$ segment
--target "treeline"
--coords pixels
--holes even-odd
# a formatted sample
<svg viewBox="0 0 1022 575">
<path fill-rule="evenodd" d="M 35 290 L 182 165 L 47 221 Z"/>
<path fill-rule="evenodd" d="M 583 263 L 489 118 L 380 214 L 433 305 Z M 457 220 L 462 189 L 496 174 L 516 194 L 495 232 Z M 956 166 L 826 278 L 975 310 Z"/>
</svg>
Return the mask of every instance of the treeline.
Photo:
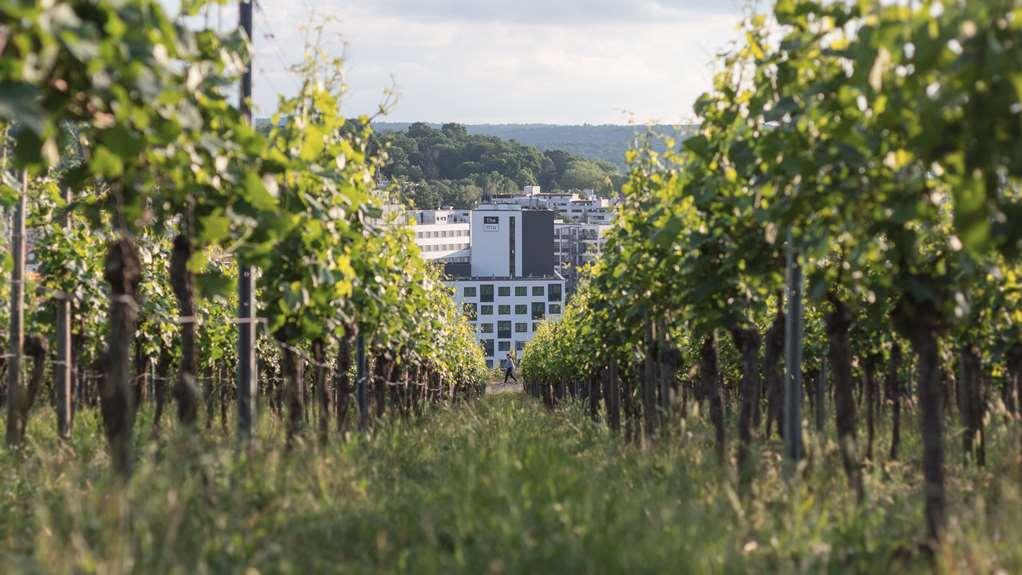
<svg viewBox="0 0 1022 575">
<path fill-rule="evenodd" d="M 922 547 L 933 551 L 948 541 L 956 506 L 981 467 L 999 473 L 1005 489 L 1017 492 L 1022 434 L 1022 225 L 1022 129 L 1017 71 L 1022 63 L 1022 25 L 1014 2 L 904 3 L 781 1 L 777 2 L 771 23 L 759 16 L 748 21 L 742 45 L 724 57 L 712 91 L 698 99 L 699 131 L 675 154 L 636 150 L 615 225 L 608 235 L 604 254 L 558 324 L 544 324 L 526 349 L 521 368 L 533 392 L 553 403 L 568 394 L 588 397 L 594 415 L 636 442 L 675 438 L 679 420 L 694 412 L 707 416 L 712 449 L 721 465 L 736 470 L 740 494 L 754 499 L 758 480 L 777 469 L 758 447 L 781 437 L 790 474 L 813 452 L 808 464 L 837 466 L 861 505 L 870 505 L 868 469 L 882 482 L 885 461 L 908 461 L 918 475 Z M 990 430 L 1001 430 L 997 449 L 987 443 Z M 890 429 L 890 443 L 878 444 L 878 429 Z"/>
<path fill-rule="evenodd" d="M 651 132 L 662 136 L 671 136 L 681 139 L 693 134 L 697 126 L 689 125 L 672 126 L 663 124 L 655 125 L 608 125 L 508 124 L 471 124 L 465 126 L 469 134 L 491 136 L 513 141 L 542 150 L 562 150 L 577 156 L 599 162 L 605 162 L 623 172 L 627 171 L 626 153 L 634 146 L 635 139 Z M 407 129 L 411 124 L 396 122 L 374 122 L 374 127 L 380 131 L 393 132 Z M 439 124 L 429 124 L 436 129 Z"/>
<path fill-rule="evenodd" d="M 606 198 L 618 187 L 623 179 L 611 164 L 585 159 L 560 150 L 541 151 L 533 147 L 494 137 L 469 134 L 464 125 L 444 124 L 438 130 L 424 123 L 415 123 L 401 131 L 378 134 L 375 144 L 386 150 L 389 160 L 381 169 L 381 174 L 396 185 L 402 198 L 423 209 L 450 206 L 463 209 L 472 208 L 485 198 L 516 193 L 525 185 L 540 185 L 544 191 L 593 189 Z"/>
</svg>

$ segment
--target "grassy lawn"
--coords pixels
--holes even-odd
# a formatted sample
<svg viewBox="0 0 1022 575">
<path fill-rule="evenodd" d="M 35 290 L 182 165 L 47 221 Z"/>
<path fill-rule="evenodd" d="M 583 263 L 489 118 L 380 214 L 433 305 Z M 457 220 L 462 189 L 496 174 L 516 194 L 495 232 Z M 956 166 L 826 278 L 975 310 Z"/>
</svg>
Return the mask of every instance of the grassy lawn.
<svg viewBox="0 0 1022 575">
<path fill-rule="evenodd" d="M 814 446 L 802 479 L 790 484 L 781 479 L 778 446 L 769 443 L 759 454 L 759 474 L 750 494 L 738 495 L 731 471 L 716 466 L 701 418 L 692 417 L 652 451 L 624 444 L 589 422 L 578 408 L 552 414 L 519 394 L 503 394 L 438 413 L 423 422 L 393 423 L 369 437 L 282 452 L 280 433 L 266 417 L 255 449 L 239 460 L 231 440 L 209 431 L 200 439 L 176 439 L 142 446 L 135 474 L 128 486 L 118 489 L 109 477 L 98 422 L 83 413 L 76 430 L 75 452 L 60 448 L 52 436 L 52 419 L 38 411 L 28 434 L 33 439 L 20 457 L 0 450 L 0 572 L 363 572 L 394 571 L 418 573 L 481 572 L 832 572 L 928 571 L 931 565 L 918 548 L 923 524 L 917 460 L 871 467 L 867 473 L 867 504 L 856 506 L 832 445 Z M 954 518 L 948 544 L 937 558 L 943 571 L 1022 572 L 1022 514 L 1016 428 L 993 424 L 988 432 L 991 464 L 986 470 L 964 469 L 951 449 L 948 456 Z M 902 452 L 915 459 L 919 451 L 914 433 L 909 433 Z"/>
</svg>

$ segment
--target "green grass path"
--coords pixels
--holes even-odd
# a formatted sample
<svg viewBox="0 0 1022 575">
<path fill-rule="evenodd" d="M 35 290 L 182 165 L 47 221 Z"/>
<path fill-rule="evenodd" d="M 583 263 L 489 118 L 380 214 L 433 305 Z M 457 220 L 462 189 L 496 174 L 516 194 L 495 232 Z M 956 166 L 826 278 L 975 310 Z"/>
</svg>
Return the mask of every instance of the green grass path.
<svg viewBox="0 0 1022 575">
<path fill-rule="evenodd" d="M 205 440 L 143 452 L 131 483 L 121 492 L 111 484 L 95 421 L 80 421 L 75 456 L 39 439 L 22 460 L 0 451 L 0 572 L 247 572 L 568 573 L 863 572 L 926 570 L 926 563 L 916 552 L 922 518 L 912 465 L 892 466 L 868 475 L 869 505 L 856 507 L 832 452 L 821 456 L 806 481 L 790 486 L 779 478 L 776 452 L 770 447 L 760 453 L 761 473 L 750 496 L 739 498 L 729 475 L 712 461 L 708 430 L 694 417 L 653 451 L 627 445 L 588 421 L 581 409 L 566 408 L 554 414 L 519 393 L 504 393 L 439 412 L 423 422 L 393 424 L 368 437 L 335 442 L 325 450 L 308 445 L 288 454 L 280 450 L 279 430 L 263 427 L 262 447 L 239 463 L 231 440 Z M 1009 483 L 959 506 L 960 523 L 944 562 L 982 571 L 1022 569 L 1022 518 L 1017 491 Z M 51 423 L 40 416 L 39 429 Z"/>
</svg>

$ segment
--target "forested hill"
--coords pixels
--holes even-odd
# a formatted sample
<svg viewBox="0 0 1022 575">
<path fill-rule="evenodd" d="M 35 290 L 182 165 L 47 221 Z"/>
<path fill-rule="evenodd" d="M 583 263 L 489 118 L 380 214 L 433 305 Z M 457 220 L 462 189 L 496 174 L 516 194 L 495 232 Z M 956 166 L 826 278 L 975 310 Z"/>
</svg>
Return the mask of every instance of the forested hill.
<svg viewBox="0 0 1022 575">
<path fill-rule="evenodd" d="M 566 125 L 542 124 L 478 124 L 464 126 L 469 134 L 493 136 L 545 150 L 561 150 L 590 159 L 608 162 L 623 172 L 625 168 L 625 152 L 631 147 L 636 135 L 651 130 L 656 133 L 677 136 L 679 132 L 683 136 L 690 134 L 694 128 L 688 125 L 676 127 L 665 125 L 646 126 L 634 125 Z M 378 122 L 373 125 L 381 132 L 401 131 L 406 129 L 412 124 L 393 122 Z M 439 128 L 441 124 L 427 124 L 431 127 Z"/>
<path fill-rule="evenodd" d="M 592 189 L 607 197 L 620 186 L 623 177 L 616 167 L 606 162 L 590 160 L 561 150 L 543 150 L 498 137 L 470 133 L 466 127 L 458 124 L 444 124 L 440 128 L 417 122 L 397 130 L 395 125 L 379 126 L 379 143 L 387 146 L 389 159 L 381 174 L 398 185 L 404 198 L 420 208 L 435 208 L 441 206 L 472 208 L 483 198 L 514 193 L 526 185 L 539 185 L 546 191 L 559 190 Z"/>
</svg>

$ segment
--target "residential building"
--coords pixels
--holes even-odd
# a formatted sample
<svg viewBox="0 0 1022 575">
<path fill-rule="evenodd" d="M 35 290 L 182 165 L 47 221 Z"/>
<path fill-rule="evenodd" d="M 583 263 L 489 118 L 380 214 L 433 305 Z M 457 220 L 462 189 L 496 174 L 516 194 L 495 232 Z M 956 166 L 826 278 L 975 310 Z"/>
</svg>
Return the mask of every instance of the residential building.
<svg viewBox="0 0 1022 575">
<path fill-rule="evenodd" d="M 602 253 L 605 241 L 605 236 L 611 226 L 603 223 L 583 223 L 559 220 L 554 223 L 554 249 L 555 271 L 565 279 L 567 296 L 572 295 L 577 290 L 580 272 L 585 266 L 596 262 Z"/>
<path fill-rule="evenodd" d="M 562 317 L 565 301 L 564 280 L 552 274 L 544 278 L 504 277 L 474 278 L 463 278 L 448 282 L 453 288 L 456 301 L 475 328 L 477 339 L 483 348 L 488 367 L 503 366 L 507 354 L 511 353 L 520 358 L 527 342 L 532 338 L 542 321 L 557 321 Z"/>
<path fill-rule="evenodd" d="M 445 209 L 427 210 L 412 210 L 408 212 L 408 215 L 415 220 L 416 225 L 430 224 L 467 223 L 471 222 L 471 210 L 458 210 L 451 208 L 443 208 Z"/>
<path fill-rule="evenodd" d="M 477 338 L 483 348 L 488 367 L 502 366 L 507 353 L 519 355 L 542 321 L 561 319 L 566 296 L 564 279 L 555 273 L 554 242 L 554 212 L 547 210 L 530 210 L 511 204 L 486 204 L 471 212 L 469 262 L 446 262 L 445 269 L 457 303 L 475 327 Z"/>
<path fill-rule="evenodd" d="M 521 206 L 525 208 L 550 210 L 556 212 L 566 221 L 607 224 L 611 223 L 614 211 L 612 202 L 605 198 L 599 198 L 593 190 L 584 190 L 580 193 L 576 192 L 541 192 L 539 186 L 526 186 L 521 195 L 495 198 L 493 203 L 504 205 L 509 204 Z"/>
<path fill-rule="evenodd" d="M 446 263 L 460 263 L 467 264 L 470 260 L 470 246 L 471 242 L 470 227 L 471 210 L 415 210 L 409 212 L 409 219 L 414 220 L 415 243 L 419 246 L 424 259 Z"/>
</svg>

